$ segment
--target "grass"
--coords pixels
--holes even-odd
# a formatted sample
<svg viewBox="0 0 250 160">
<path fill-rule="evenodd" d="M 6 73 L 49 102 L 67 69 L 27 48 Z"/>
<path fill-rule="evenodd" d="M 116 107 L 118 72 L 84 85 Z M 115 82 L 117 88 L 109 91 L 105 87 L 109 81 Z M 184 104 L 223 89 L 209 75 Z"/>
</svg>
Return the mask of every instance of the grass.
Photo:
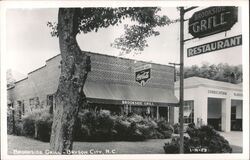
<svg viewBox="0 0 250 160">
<path fill-rule="evenodd" d="M 163 154 L 165 153 L 163 147 L 164 143 L 168 142 L 171 140 L 169 139 L 151 139 L 151 140 L 136 142 L 118 141 L 120 142 L 74 142 L 73 147 L 73 151 L 76 151 L 72 154 L 112 154 L 112 152 L 116 154 Z M 19 154 L 15 151 L 26 151 L 26 154 L 55 154 L 53 153 L 48 152 L 49 148 L 49 143 L 43 142 L 29 138 L 21 136 L 18 136 L 8 135 L 8 154 L 14 154 L 12 153 Z M 233 153 L 242 153 L 242 147 L 231 145 L 232 149 L 233 149 Z M 32 153 L 30 152 L 33 151 Z"/>
<path fill-rule="evenodd" d="M 170 141 L 170 139 L 151 139 L 151 140 L 136 142 L 118 141 L 120 142 L 74 142 L 73 146 L 73 150 L 81 154 L 112 154 L 113 151 L 116 154 L 163 154 L 165 153 L 163 148 L 164 144 L 165 143 Z M 8 154 L 13 154 L 14 149 L 15 150 L 34 151 L 42 151 L 44 154 L 49 148 L 49 143 L 47 143 L 39 141 L 29 138 L 21 136 L 18 136 L 8 135 Z"/>
</svg>

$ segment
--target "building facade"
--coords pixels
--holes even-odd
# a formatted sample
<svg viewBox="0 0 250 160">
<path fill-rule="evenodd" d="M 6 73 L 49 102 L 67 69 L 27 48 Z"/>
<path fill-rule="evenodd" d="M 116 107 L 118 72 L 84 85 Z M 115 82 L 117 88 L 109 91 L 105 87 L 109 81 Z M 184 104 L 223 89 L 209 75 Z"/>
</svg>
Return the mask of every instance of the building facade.
<svg viewBox="0 0 250 160">
<path fill-rule="evenodd" d="M 107 109 L 114 113 L 121 114 L 136 113 L 145 116 L 149 116 L 155 118 L 164 118 L 173 124 L 174 120 L 174 108 L 178 102 L 177 98 L 174 95 L 174 67 L 169 66 L 122 58 L 94 53 L 86 52 L 90 56 L 91 62 L 91 70 L 88 75 L 84 88 L 85 95 L 86 95 L 89 108 L 94 110 Z M 7 89 L 9 106 L 12 106 L 18 109 L 20 115 L 24 115 L 36 108 L 50 106 L 52 109 L 55 105 L 55 93 L 57 89 L 60 72 L 60 66 L 61 56 L 58 55 L 47 60 L 44 66 L 33 71 L 28 74 L 27 78 L 21 80 L 16 82 L 14 87 Z"/>
<path fill-rule="evenodd" d="M 207 125 L 205 124 L 211 125 L 217 130 L 227 132 L 235 130 L 242 131 L 242 123 L 243 101 L 242 84 L 234 84 L 223 82 L 216 81 L 198 77 L 191 77 L 184 80 L 184 123 L 194 123 L 198 125 Z M 178 98 L 179 92 L 179 82 L 175 82 L 175 93 Z M 178 108 L 175 108 L 175 122 L 178 122 L 178 116 L 179 112 Z"/>
</svg>

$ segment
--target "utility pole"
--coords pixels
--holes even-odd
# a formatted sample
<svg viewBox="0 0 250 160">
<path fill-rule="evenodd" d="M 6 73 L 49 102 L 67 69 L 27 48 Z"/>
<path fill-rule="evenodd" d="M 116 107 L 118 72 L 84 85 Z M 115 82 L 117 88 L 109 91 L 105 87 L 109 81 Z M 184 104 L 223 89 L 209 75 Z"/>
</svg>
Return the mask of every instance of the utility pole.
<svg viewBox="0 0 250 160">
<path fill-rule="evenodd" d="M 183 71 L 184 63 L 184 12 L 184 7 L 180 7 L 180 83 L 179 100 L 179 110 L 180 128 L 180 148 L 179 152 L 182 153 L 184 153 L 184 132 L 183 134 L 184 127 L 183 112 L 184 94 L 184 85 L 183 87 L 184 75 Z"/>
<path fill-rule="evenodd" d="M 184 153 L 184 121 L 183 116 L 184 92 L 184 71 L 183 73 L 184 67 L 184 42 L 188 41 L 189 40 L 193 39 L 193 38 L 185 40 L 184 39 L 184 15 L 185 13 L 194 9 L 198 7 L 192 7 L 185 9 L 183 8 L 185 7 L 180 7 L 180 83 L 179 100 L 179 111 L 180 129 L 180 148 L 179 153 Z"/>
<path fill-rule="evenodd" d="M 174 82 L 176 82 L 176 66 L 181 64 L 173 63 L 169 63 L 169 65 L 173 65 L 174 67 Z"/>
</svg>

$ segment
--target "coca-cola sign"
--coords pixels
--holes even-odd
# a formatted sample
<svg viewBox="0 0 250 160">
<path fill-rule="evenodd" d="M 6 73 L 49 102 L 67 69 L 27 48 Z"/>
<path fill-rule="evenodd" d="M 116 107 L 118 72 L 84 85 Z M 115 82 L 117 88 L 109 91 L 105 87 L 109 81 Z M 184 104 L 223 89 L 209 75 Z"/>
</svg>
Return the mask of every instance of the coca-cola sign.
<svg viewBox="0 0 250 160">
<path fill-rule="evenodd" d="M 142 86 L 144 86 L 146 83 L 151 77 L 151 65 L 143 65 L 145 66 L 141 66 L 135 69 L 135 81 L 137 82 Z"/>
</svg>

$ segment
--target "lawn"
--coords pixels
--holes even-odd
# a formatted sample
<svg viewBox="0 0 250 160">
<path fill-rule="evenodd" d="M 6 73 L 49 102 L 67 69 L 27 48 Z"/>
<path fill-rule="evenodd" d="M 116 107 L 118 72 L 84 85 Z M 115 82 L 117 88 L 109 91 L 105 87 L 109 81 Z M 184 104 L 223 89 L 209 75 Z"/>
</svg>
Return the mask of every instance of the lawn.
<svg viewBox="0 0 250 160">
<path fill-rule="evenodd" d="M 120 142 L 74 142 L 73 146 L 73 150 L 79 153 L 72 153 L 75 154 L 112 154 L 112 152 L 116 154 L 164 154 L 164 148 L 163 150 L 164 143 L 168 142 L 171 140 L 169 139 L 151 139 L 151 140 L 136 142 L 118 141 Z M 34 154 L 40 154 L 37 152 L 42 150 L 43 154 L 48 154 L 49 144 L 44 142 L 39 141 L 29 138 L 21 136 L 18 136 L 8 135 L 8 154 L 13 154 L 14 151 L 16 153 L 21 150 L 26 152 L 27 153 L 31 153 L 32 150 Z"/>
<path fill-rule="evenodd" d="M 163 147 L 164 143 L 168 142 L 171 140 L 169 139 L 151 139 L 151 140 L 136 142 L 118 141 L 120 142 L 74 142 L 73 147 L 73 154 L 127 154 L 164 154 L 164 150 Z M 18 136 L 8 135 L 8 154 L 56 154 L 54 153 L 49 152 L 49 143 L 47 143 L 39 141 L 29 138 L 21 136 Z M 233 153 L 242 153 L 242 147 L 231 145 L 232 149 L 233 149 Z M 18 152 L 21 151 L 22 153 Z"/>
</svg>

